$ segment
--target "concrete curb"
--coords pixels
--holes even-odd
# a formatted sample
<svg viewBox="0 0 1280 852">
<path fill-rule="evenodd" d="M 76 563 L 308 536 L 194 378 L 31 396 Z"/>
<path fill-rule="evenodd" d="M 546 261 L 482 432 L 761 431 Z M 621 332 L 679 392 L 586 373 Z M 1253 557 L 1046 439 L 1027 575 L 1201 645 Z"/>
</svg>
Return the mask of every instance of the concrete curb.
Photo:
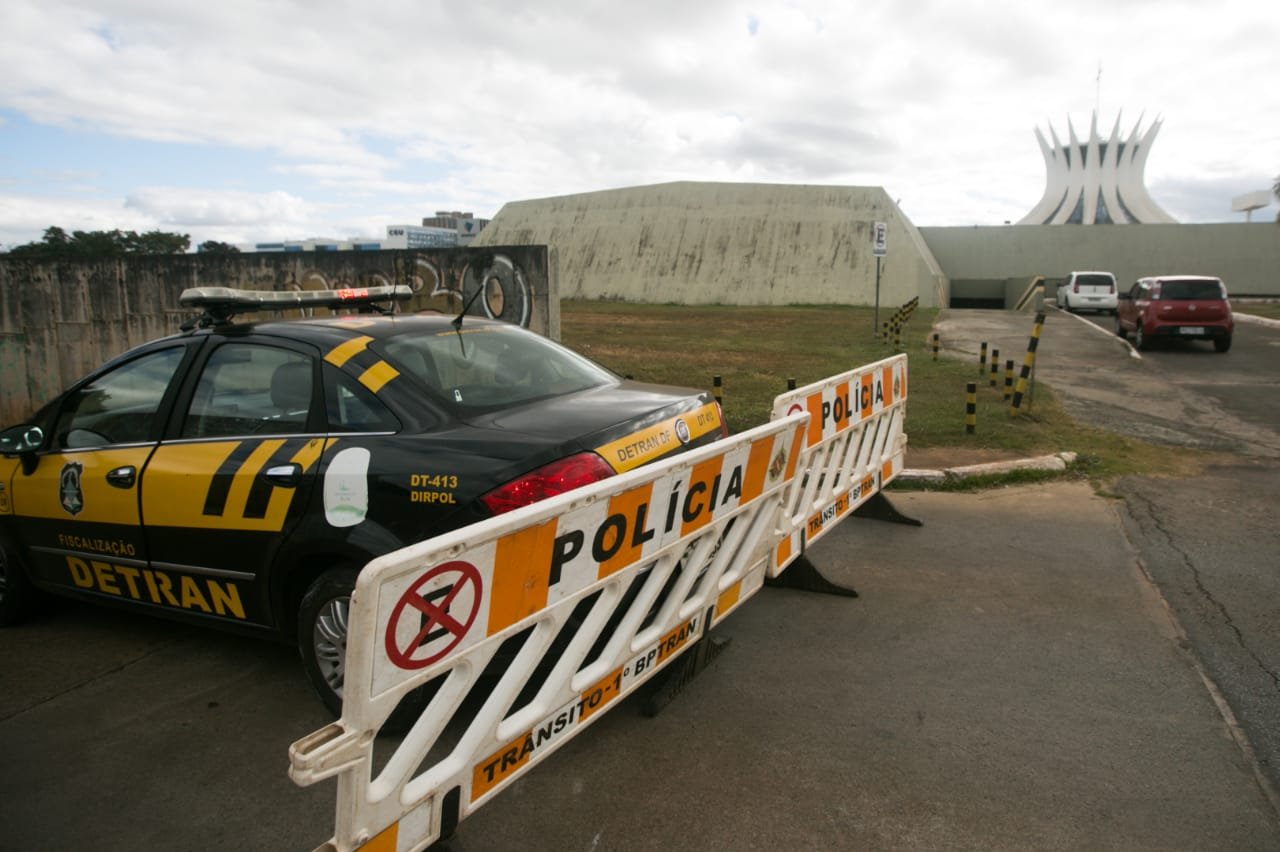
<svg viewBox="0 0 1280 852">
<path fill-rule="evenodd" d="M 1020 459 L 987 463 L 944 469 L 906 469 L 896 478 L 901 481 L 923 483 L 939 483 L 949 481 L 957 481 L 977 476 L 996 474 L 1019 470 L 1036 470 L 1059 471 L 1064 470 L 1077 459 L 1077 454 L 1073 452 L 1062 452 L 1056 454 Z"/>
<path fill-rule="evenodd" d="M 1280 320 L 1273 319 L 1245 313 L 1237 312 L 1233 312 L 1234 318 L 1239 321 L 1276 328 L 1280 328 Z"/>
</svg>

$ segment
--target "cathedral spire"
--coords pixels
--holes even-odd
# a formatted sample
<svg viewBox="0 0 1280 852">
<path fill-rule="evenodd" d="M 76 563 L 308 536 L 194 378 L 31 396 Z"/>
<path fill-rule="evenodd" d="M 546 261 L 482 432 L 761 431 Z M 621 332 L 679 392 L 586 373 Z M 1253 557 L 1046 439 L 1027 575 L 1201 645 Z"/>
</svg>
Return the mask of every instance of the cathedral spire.
<svg viewBox="0 0 1280 852">
<path fill-rule="evenodd" d="M 1082 141 L 1077 138 L 1072 121 L 1068 118 L 1068 144 L 1061 143 L 1051 124 L 1049 128 L 1052 146 L 1037 127 L 1035 134 L 1046 164 L 1046 189 L 1040 201 L 1018 224 L 1088 224 L 1167 223 L 1176 222 L 1147 193 L 1143 174 L 1152 143 L 1163 121 L 1157 118 L 1144 134 L 1141 130 L 1141 117 L 1126 141 L 1120 135 L 1120 117 L 1118 113 L 1110 137 L 1105 140 L 1098 136 L 1098 115 L 1096 109 L 1091 117 L 1088 139 Z"/>
</svg>

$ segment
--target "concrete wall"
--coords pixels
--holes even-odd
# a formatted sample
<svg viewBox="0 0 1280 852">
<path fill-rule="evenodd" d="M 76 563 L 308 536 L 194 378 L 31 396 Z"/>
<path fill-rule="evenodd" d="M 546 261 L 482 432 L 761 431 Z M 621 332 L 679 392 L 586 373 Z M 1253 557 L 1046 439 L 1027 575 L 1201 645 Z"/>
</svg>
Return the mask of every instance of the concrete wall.
<svg viewBox="0 0 1280 852">
<path fill-rule="evenodd" d="M 888 223 L 888 253 L 881 263 L 880 304 L 897 306 L 917 296 L 924 307 L 947 303 L 947 281 L 916 229 L 881 188 L 865 187 L 678 182 L 507 203 L 472 245 L 548 245 L 558 253 L 560 293 L 563 297 L 677 304 L 872 304 L 875 299 L 876 264 L 872 249 L 872 224 L 878 220 Z"/>
<path fill-rule="evenodd" d="M 553 262 L 544 246 L 496 246 L 485 249 L 465 248 L 405 251 L 265 253 L 112 258 L 94 262 L 37 262 L 0 257 L 0 426 L 19 422 L 78 378 L 131 347 L 175 332 L 194 312 L 178 305 L 181 290 L 198 285 L 274 290 L 409 283 L 417 294 L 404 310 L 436 309 L 455 312 L 461 308 L 460 294 L 474 294 L 483 280 L 489 286 L 469 312 L 521 323 L 551 337 L 559 337 L 559 306 Z"/>
<path fill-rule="evenodd" d="M 1005 280 L 1011 277 L 1046 276 L 1046 296 L 1051 298 L 1058 280 L 1073 270 L 1106 270 L 1114 273 L 1122 289 L 1146 274 L 1202 274 L 1222 277 L 1232 295 L 1280 294 L 1280 223 L 1226 223 L 1222 224 L 1140 224 L 1077 226 L 921 227 L 920 233 L 942 269 L 953 282 L 964 280 Z M 965 287 L 955 287 L 955 295 L 961 295 Z"/>
</svg>

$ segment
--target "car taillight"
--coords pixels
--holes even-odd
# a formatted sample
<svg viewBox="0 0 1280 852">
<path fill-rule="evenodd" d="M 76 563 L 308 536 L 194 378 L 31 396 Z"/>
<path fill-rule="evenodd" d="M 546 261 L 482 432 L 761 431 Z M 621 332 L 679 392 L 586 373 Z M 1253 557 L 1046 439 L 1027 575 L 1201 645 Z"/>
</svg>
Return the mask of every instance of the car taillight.
<svg viewBox="0 0 1280 852">
<path fill-rule="evenodd" d="M 1078 281 L 1073 284 L 1073 292 L 1078 294 L 1080 292 L 1079 285 Z"/>
<path fill-rule="evenodd" d="M 532 471 L 485 494 L 480 498 L 493 515 L 498 515 L 571 490 L 614 475 L 614 470 L 597 454 L 587 452 L 562 459 Z"/>
</svg>

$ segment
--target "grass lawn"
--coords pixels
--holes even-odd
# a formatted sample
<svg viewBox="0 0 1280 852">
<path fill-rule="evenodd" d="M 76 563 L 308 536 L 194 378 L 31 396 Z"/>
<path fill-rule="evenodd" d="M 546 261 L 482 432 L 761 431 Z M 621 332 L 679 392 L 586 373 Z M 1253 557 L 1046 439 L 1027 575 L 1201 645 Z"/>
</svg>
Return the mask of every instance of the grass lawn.
<svg viewBox="0 0 1280 852">
<path fill-rule="evenodd" d="M 1187 475 L 1208 457 L 1188 450 L 1175 454 L 1137 440 L 1081 425 L 1067 415 L 1050 387 L 1038 381 L 1024 399 L 1022 413 L 1011 417 L 1003 397 L 1003 372 L 996 388 L 990 387 L 989 374 L 978 383 L 978 427 L 974 435 L 965 434 L 966 382 L 978 380 L 978 364 L 943 357 L 933 360 L 928 338 L 937 309 L 915 310 L 902 334 L 901 351 L 873 336 L 873 308 L 836 306 L 757 307 L 646 305 L 616 302 L 565 301 L 561 303 L 561 341 L 615 371 L 638 380 L 713 389 L 713 376 L 721 376 L 724 412 L 731 431 L 741 431 L 768 421 L 773 396 L 786 390 L 789 377 L 800 386 L 904 351 L 909 355 L 909 392 L 906 430 L 911 448 L 970 448 L 1000 450 L 1030 456 L 1072 450 L 1081 456 L 1075 471 L 1101 483 L 1123 473 Z M 880 320 L 889 319 L 897 306 L 881 307 Z M 1023 353 L 1016 354 L 1015 371 L 1021 368 Z"/>
</svg>

